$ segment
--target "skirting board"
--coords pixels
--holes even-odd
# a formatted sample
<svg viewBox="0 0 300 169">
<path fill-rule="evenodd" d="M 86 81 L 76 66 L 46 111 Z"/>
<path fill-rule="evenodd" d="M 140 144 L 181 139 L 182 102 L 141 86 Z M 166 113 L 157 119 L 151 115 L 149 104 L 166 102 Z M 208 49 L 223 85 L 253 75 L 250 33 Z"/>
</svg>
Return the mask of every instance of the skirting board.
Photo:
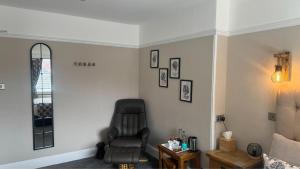
<svg viewBox="0 0 300 169">
<path fill-rule="evenodd" d="M 23 161 L 12 163 L 1 165 L 0 164 L 0 169 L 34 169 L 52 165 L 68 162 L 82 159 L 91 157 L 95 155 L 96 153 L 96 148 L 88 148 L 90 149 L 86 149 L 78 151 L 77 151 L 61 154 L 50 156 L 42 157 L 40 158 Z"/>
</svg>

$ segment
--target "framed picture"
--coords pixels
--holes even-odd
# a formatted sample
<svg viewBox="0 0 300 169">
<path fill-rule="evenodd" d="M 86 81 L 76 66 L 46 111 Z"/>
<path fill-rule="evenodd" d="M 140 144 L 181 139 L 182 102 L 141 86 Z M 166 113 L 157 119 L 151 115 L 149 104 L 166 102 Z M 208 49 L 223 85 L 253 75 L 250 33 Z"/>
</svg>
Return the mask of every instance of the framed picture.
<svg viewBox="0 0 300 169">
<path fill-rule="evenodd" d="M 192 100 L 192 95 L 193 85 L 193 81 L 191 80 L 180 80 L 180 100 L 186 102 L 190 102 L 191 104 Z"/>
<path fill-rule="evenodd" d="M 153 68 L 158 68 L 159 66 L 159 50 L 151 50 L 150 55 L 150 67 Z"/>
<path fill-rule="evenodd" d="M 160 68 L 159 71 L 159 85 L 160 87 L 164 87 L 167 88 L 168 86 L 168 69 L 166 68 Z"/>
<path fill-rule="evenodd" d="M 170 78 L 175 79 L 179 79 L 180 77 L 181 60 L 180 58 L 170 58 L 170 63 L 169 67 L 170 71 Z"/>
</svg>

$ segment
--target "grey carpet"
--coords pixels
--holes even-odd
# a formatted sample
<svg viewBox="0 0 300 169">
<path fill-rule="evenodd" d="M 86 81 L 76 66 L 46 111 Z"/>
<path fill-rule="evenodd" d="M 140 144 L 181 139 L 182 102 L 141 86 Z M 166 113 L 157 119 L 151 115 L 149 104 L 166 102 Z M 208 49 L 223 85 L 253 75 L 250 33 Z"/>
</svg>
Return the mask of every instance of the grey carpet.
<svg viewBox="0 0 300 169">
<path fill-rule="evenodd" d="M 115 169 L 119 167 L 117 166 L 112 166 L 114 165 L 104 163 L 104 162 L 105 161 L 94 158 L 86 158 L 88 159 L 84 159 L 70 162 L 56 165 L 40 168 L 43 169 Z M 138 169 L 153 169 L 158 168 L 157 161 L 151 157 L 148 157 L 149 161 L 150 162 L 141 163 L 137 164 L 135 168 Z"/>
</svg>

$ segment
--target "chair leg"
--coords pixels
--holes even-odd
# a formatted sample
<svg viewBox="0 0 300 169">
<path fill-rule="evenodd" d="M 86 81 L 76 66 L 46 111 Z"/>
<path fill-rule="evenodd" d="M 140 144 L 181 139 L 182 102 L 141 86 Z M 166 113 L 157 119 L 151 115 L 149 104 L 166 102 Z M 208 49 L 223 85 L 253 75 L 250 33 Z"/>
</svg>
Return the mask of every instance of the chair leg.
<svg viewBox="0 0 300 169">
<path fill-rule="evenodd" d="M 119 164 L 119 169 L 128 169 L 128 165 L 126 164 Z"/>
<path fill-rule="evenodd" d="M 129 164 L 129 169 L 135 169 L 135 165 L 133 164 Z"/>
<path fill-rule="evenodd" d="M 135 165 L 133 164 L 119 164 L 119 169 L 135 169 Z"/>
</svg>

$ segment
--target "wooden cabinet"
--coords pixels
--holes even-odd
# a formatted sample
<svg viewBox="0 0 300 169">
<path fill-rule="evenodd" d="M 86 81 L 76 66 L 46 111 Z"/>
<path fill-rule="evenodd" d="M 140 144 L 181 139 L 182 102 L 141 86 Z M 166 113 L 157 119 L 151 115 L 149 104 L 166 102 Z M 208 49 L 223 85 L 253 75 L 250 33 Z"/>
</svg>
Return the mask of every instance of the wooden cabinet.
<svg viewBox="0 0 300 169">
<path fill-rule="evenodd" d="M 210 151 L 206 154 L 209 158 L 209 168 L 212 169 L 237 169 L 235 168 L 247 169 L 258 168 L 262 166 L 263 159 L 253 159 L 249 157 L 247 153 L 239 150 L 231 152 L 226 152 L 219 150 L 213 150 L 215 151 Z"/>
</svg>

